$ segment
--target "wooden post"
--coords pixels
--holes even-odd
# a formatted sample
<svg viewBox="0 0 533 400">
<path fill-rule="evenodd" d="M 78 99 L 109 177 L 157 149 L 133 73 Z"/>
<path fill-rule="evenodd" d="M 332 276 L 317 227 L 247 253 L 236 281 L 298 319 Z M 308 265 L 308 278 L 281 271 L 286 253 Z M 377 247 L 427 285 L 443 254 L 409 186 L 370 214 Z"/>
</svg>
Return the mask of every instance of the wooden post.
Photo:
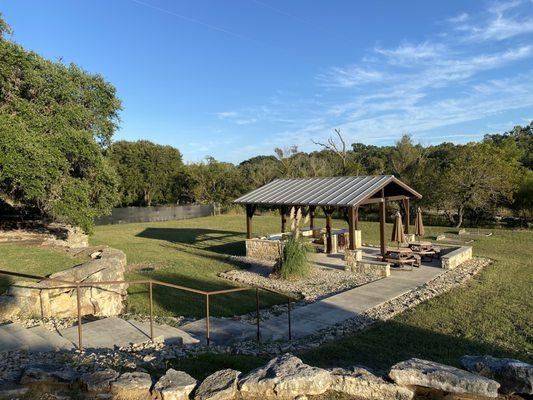
<svg viewBox="0 0 533 400">
<path fill-rule="evenodd" d="M 285 233 L 286 229 L 286 224 L 287 220 L 286 218 L 287 214 L 287 210 L 286 206 L 281 206 L 280 210 L 281 220 L 281 233 Z"/>
<path fill-rule="evenodd" d="M 315 212 L 316 206 L 310 206 L 309 209 L 309 217 L 310 229 L 313 230 L 315 226 L 314 224 Z"/>
<path fill-rule="evenodd" d="M 250 204 L 246 205 L 246 214 L 247 220 L 246 218 L 247 235 L 247 239 L 251 239 L 252 237 L 252 220 L 255 209 L 254 205 Z"/>
<path fill-rule="evenodd" d="M 354 228 L 355 230 L 359 230 L 359 206 L 356 206 L 354 209 Z"/>
<path fill-rule="evenodd" d="M 357 212 L 356 207 L 350 207 L 348 211 L 349 213 L 349 249 L 354 251 L 356 247 L 355 242 L 356 244 L 355 237 L 355 227 L 356 221 L 357 215 L 356 217 Z"/>
<path fill-rule="evenodd" d="M 405 234 L 409 234 L 410 213 L 409 204 L 409 198 L 405 198 L 404 200 L 403 198 L 403 203 L 405 211 L 405 219 L 404 232 Z"/>
<path fill-rule="evenodd" d="M 385 230 L 386 210 L 386 206 L 385 201 L 384 190 L 382 189 L 381 193 L 382 199 L 381 197 L 381 201 L 379 204 L 379 211 L 380 233 L 380 244 L 381 256 L 385 256 L 386 249 L 385 236 Z"/>
<path fill-rule="evenodd" d="M 326 216 L 326 252 L 327 254 L 331 254 L 332 250 L 332 245 L 331 228 L 332 218 L 331 218 L 333 210 L 326 207 L 324 207 L 324 212 Z"/>
</svg>

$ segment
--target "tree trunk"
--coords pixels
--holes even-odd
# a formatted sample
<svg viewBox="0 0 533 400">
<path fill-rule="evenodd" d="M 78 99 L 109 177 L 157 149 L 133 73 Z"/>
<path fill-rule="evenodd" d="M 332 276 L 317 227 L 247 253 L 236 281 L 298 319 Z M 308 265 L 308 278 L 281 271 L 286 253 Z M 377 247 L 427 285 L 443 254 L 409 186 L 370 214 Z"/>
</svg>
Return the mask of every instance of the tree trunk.
<svg viewBox="0 0 533 400">
<path fill-rule="evenodd" d="M 461 205 L 458 210 L 458 219 L 457 223 L 455 227 L 458 228 L 460 228 L 463 222 L 464 210 L 464 209 Z"/>
</svg>

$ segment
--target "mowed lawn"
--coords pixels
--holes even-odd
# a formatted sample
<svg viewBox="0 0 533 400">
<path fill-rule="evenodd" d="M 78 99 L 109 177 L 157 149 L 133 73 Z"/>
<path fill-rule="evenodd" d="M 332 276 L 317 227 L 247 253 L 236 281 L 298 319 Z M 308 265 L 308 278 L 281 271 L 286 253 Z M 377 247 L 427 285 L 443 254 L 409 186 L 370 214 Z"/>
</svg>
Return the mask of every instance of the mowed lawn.
<svg viewBox="0 0 533 400">
<path fill-rule="evenodd" d="M 44 276 L 66 269 L 83 262 L 80 258 L 75 257 L 65 252 L 48 248 L 12 243 L 0 243 L 0 270 L 4 270 L 23 273 L 38 276 Z M 6 290 L 8 285 L 16 281 L 24 280 L 24 278 L 17 278 L 0 275 L 0 294 Z"/>
</svg>

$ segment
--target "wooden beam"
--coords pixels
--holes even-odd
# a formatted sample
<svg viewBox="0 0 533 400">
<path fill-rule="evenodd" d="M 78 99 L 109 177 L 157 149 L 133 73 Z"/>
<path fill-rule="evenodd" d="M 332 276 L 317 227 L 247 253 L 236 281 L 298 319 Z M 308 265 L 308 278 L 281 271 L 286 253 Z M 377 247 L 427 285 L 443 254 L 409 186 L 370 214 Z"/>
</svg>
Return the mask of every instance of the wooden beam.
<svg viewBox="0 0 533 400">
<path fill-rule="evenodd" d="M 286 218 L 287 214 L 287 210 L 286 206 L 281 206 L 280 210 L 281 220 L 281 233 L 285 233 L 286 229 L 286 224 L 287 220 Z"/>
<path fill-rule="evenodd" d="M 397 195 L 399 196 L 380 197 L 376 198 L 372 198 L 366 199 L 360 202 L 359 205 L 372 204 L 380 203 L 384 201 L 394 201 L 403 200 L 407 198 L 408 199 L 409 197 L 402 195 Z"/>
<path fill-rule="evenodd" d="M 357 216 L 357 207 L 350 207 L 348 211 L 349 211 L 349 249 L 354 251 L 356 247 L 355 242 L 355 235 Z"/>
<path fill-rule="evenodd" d="M 255 210 L 256 206 L 254 205 L 249 204 L 247 205 L 246 206 L 246 221 L 247 235 L 247 239 L 251 239 L 252 237 L 252 220 Z"/>
<path fill-rule="evenodd" d="M 309 222 L 311 231 L 313 228 L 314 230 L 315 225 L 314 224 L 316 206 L 309 206 Z"/>
<path fill-rule="evenodd" d="M 380 248 L 382 256 L 385 256 L 386 248 L 385 235 L 385 231 L 386 209 L 386 203 L 387 202 L 383 201 L 379 203 L 379 211 L 380 233 Z M 384 192 L 382 188 L 382 195 L 384 198 Z"/>
<path fill-rule="evenodd" d="M 407 198 L 403 200 L 403 204 L 405 211 L 405 219 L 404 232 L 405 234 L 409 234 L 410 215 L 410 211 L 409 198 Z"/>
<path fill-rule="evenodd" d="M 332 218 L 333 208 L 323 207 L 324 212 L 326 216 L 326 252 L 327 254 L 331 254 L 332 250 L 332 241 L 331 230 Z"/>
</svg>

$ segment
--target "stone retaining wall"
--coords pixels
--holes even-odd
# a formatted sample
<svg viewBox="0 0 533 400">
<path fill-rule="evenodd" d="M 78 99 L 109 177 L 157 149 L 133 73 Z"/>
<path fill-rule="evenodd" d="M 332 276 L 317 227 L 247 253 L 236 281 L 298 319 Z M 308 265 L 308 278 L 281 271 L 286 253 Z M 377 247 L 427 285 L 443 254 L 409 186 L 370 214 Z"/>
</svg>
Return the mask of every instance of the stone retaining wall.
<svg viewBox="0 0 533 400">
<path fill-rule="evenodd" d="M 0 320 L 11 320 L 17 317 L 42 317 L 40 318 L 59 317 L 64 318 L 77 316 L 77 296 L 75 288 L 62 288 L 67 285 L 45 280 L 38 282 L 18 282 L 9 288 L 6 295 L 0 297 Z M 126 255 L 120 250 L 105 247 L 103 250 L 93 253 L 90 261 L 66 270 L 50 275 L 50 278 L 71 282 L 82 282 L 117 281 L 124 280 L 124 275 L 126 264 Z M 110 316 L 121 314 L 124 307 L 123 302 L 127 295 L 127 284 L 110 285 L 81 288 L 81 315 Z"/>
<path fill-rule="evenodd" d="M 17 229 L 0 229 L 0 242 L 29 242 L 44 245 L 57 246 L 71 248 L 83 248 L 88 246 L 88 235 L 84 233 L 81 228 L 58 223 L 44 223 L 40 221 L 28 221 L 21 227 L 14 227 Z"/>
<path fill-rule="evenodd" d="M 8 389 L 0 388 L 0 398 L 9 398 L 46 393 L 56 399 L 55 394 L 62 394 L 61 398 L 91 398 L 204 400 L 305 399 L 309 396 L 316 396 L 320 399 L 336 398 L 366 400 L 411 400 L 420 396 L 426 399 L 461 398 L 495 398 L 502 394 L 533 394 L 532 385 L 533 366 L 518 360 L 486 357 L 465 356 L 459 361 L 464 368 L 458 368 L 428 360 L 414 358 L 394 364 L 386 374 L 379 375 L 362 366 L 325 369 L 308 365 L 296 356 L 287 353 L 271 359 L 267 364 L 246 373 L 231 369 L 220 370 L 199 381 L 185 372 L 169 369 L 158 379 L 153 379 L 145 370 L 120 373 L 111 368 L 84 370 L 81 363 L 75 365 L 30 365 L 24 368 L 19 379 Z"/>
<path fill-rule="evenodd" d="M 444 249 L 441 250 L 441 267 L 449 270 L 455 268 L 464 262 L 472 258 L 472 247 L 468 246 L 463 246 L 458 248 Z"/>
<path fill-rule="evenodd" d="M 261 260 L 272 261 L 278 261 L 281 257 L 283 249 L 283 245 L 281 241 L 277 240 L 273 240 L 253 238 L 254 239 L 246 239 L 246 256 L 252 258 Z"/>
</svg>

